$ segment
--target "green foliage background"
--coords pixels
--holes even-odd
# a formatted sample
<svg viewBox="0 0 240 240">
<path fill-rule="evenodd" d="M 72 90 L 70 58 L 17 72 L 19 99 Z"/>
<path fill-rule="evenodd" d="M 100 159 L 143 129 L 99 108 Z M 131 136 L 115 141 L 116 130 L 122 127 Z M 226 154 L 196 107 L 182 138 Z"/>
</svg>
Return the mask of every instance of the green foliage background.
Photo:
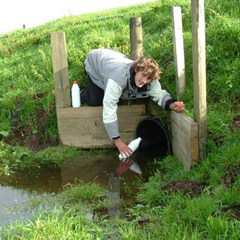
<svg viewBox="0 0 240 240">
<path fill-rule="evenodd" d="M 187 78 L 187 84 L 188 88 L 184 97 L 187 109 L 191 111 L 193 105 L 192 76 L 192 65 L 191 16 L 190 1 L 160 1 L 142 6 L 100 13 L 60 19 L 39 27 L 27 30 L 21 30 L 0 37 L 0 106 L 1 110 L 0 119 L 0 133 L 5 136 L 11 133 L 11 124 L 13 112 L 18 112 L 18 118 L 21 122 L 23 129 L 25 125 L 30 127 L 29 134 L 36 134 L 39 130 L 37 126 L 37 112 L 44 111 L 48 117 L 44 127 L 47 131 L 43 134 L 46 139 L 51 135 L 56 137 L 57 133 L 53 91 L 54 89 L 52 69 L 50 38 L 50 33 L 56 31 L 64 31 L 66 35 L 68 52 L 69 72 L 70 81 L 79 80 L 82 88 L 86 82 L 83 63 L 85 57 L 89 50 L 102 47 L 113 48 L 129 55 L 129 18 L 133 16 L 141 16 L 143 22 L 145 55 L 151 56 L 157 60 L 161 67 L 163 72 L 161 81 L 163 86 L 175 95 L 175 74 L 173 57 L 171 6 L 178 5 L 182 6 Z M 240 92 L 238 85 L 240 64 L 239 37 L 240 33 L 239 22 L 239 8 L 236 0 L 225 3 L 217 1 L 206 1 L 207 73 L 208 102 L 210 111 L 213 105 L 217 105 L 226 111 L 238 104 Z"/>
</svg>

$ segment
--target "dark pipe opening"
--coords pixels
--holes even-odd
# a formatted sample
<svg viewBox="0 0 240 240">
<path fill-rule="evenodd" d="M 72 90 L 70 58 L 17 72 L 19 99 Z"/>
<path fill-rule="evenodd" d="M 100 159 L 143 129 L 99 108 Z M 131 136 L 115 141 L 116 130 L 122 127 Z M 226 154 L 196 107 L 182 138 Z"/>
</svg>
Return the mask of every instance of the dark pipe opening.
<svg viewBox="0 0 240 240">
<path fill-rule="evenodd" d="M 159 118 L 153 117 L 147 117 L 138 123 L 136 130 L 136 137 L 141 137 L 142 141 L 138 149 L 138 154 L 142 153 L 146 156 L 153 158 L 159 156 L 164 156 L 170 153 L 171 151 L 169 136 L 167 127 L 163 125 Z"/>
</svg>

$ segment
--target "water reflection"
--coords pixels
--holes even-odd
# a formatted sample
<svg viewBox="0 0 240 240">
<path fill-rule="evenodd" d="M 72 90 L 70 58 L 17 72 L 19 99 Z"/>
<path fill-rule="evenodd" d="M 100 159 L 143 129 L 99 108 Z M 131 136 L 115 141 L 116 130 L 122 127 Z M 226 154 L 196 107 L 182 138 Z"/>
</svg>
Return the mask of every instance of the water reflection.
<svg viewBox="0 0 240 240">
<path fill-rule="evenodd" d="M 116 169 L 119 163 L 119 162 L 116 157 L 115 154 L 108 154 L 110 155 L 91 157 L 87 156 L 65 161 L 61 168 L 61 181 L 62 185 L 68 184 L 70 182 L 74 182 L 74 180 L 78 179 L 84 182 L 95 182 L 103 186 L 107 186 L 108 184 L 109 175 Z"/>
<path fill-rule="evenodd" d="M 49 197 L 49 193 L 56 193 L 62 191 L 63 186 L 76 181 L 89 182 L 94 182 L 99 184 L 104 187 L 108 188 L 109 177 L 115 170 L 119 163 L 116 152 L 109 152 L 105 154 L 101 154 L 80 156 L 74 159 L 67 160 L 62 164 L 61 168 L 49 168 L 23 173 L 19 173 L 12 177 L 0 177 L 0 228 L 6 224 L 17 220 L 21 220 L 31 218 L 36 209 L 30 210 L 26 207 L 30 205 L 32 200 L 38 198 L 43 200 Z M 130 184 L 135 175 L 129 171 L 125 175 L 125 177 Z M 25 208 L 21 206 L 26 205 Z"/>
<path fill-rule="evenodd" d="M 77 158 L 65 161 L 61 168 L 47 168 L 39 170 L 22 173 L 18 173 L 14 176 L 10 177 L 0 177 L 0 228 L 3 226 L 16 220 L 22 220 L 31 218 L 36 210 L 28 207 L 34 199 L 44 199 L 48 197 L 48 193 L 56 193 L 61 191 L 64 185 L 75 182 L 75 180 L 80 180 L 84 182 L 96 182 L 103 186 L 107 186 L 109 175 L 116 168 L 118 163 L 113 154 L 108 154 L 101 156 L 80 156 Z"/>
</svg>

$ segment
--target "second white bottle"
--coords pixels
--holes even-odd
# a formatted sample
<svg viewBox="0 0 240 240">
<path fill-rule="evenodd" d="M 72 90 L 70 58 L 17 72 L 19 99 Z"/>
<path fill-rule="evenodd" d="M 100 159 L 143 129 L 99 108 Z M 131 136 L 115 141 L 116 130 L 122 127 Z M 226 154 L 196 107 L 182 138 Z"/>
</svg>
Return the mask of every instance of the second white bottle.
<svg viewBox="0 0 240 240">
<path fill-rule="evenodd" d="M 77 108 L 81 106 L 80 93 L 80 88 L 78 84 L 77 85 L 77 81 L 74 81 L 71 89 L 72 106 L 73 108 Z"/>
</svg>

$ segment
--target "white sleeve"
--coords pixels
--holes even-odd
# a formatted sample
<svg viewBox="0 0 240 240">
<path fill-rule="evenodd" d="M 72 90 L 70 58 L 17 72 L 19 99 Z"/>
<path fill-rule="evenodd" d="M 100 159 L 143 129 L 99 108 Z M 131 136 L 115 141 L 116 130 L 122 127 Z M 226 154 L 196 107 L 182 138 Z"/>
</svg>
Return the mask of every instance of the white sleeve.
<svg viewBox="0 0 240 240">
<path fill-rule="evenodd" d="M 171 95 L 165 90 L 162 89 L 159 81 L 157 80 L 153 80 L 150 84 L 150 88 L 149 92 L 148 92 L 154 102 L 155 102 L 164 109 L 165 109 L 166 105 L 166 102 L 171 99 L 172 99 Z"/>
<path fill-rule="evenodd" d="M 121 86 L 117 84 L 114 80 L 110 79 L 108 79 L 108 80 L 105 91 L 103 101 L 103 122 L 108 135 L 110 139 L 120 136 L 119 133 L 118 123 L 117 112 L 118 102 L 122 93 L 122 90 Z"/>
</svg>

